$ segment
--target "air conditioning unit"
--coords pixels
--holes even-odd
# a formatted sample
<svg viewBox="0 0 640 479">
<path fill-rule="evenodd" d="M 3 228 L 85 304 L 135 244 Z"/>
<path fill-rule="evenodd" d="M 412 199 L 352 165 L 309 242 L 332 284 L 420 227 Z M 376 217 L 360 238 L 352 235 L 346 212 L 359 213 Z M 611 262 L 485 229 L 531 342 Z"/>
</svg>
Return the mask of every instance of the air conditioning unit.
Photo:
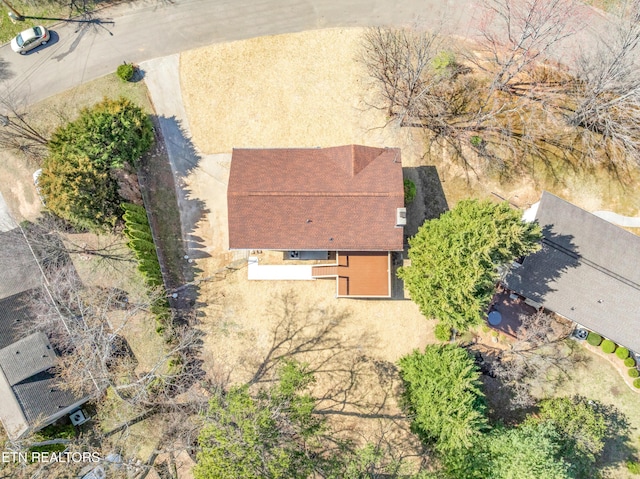
<svg viewBox="0 0 640 479">
<path fill-rule="evenodd" d="M 404 208 L 397 208 L 396 221 L 396 226 L 399 227 L 404 226 L 407 224 L 406 213 L 406 208 L 402 207 Z"/>
<path fill-rule="evenodd" d="M 89 417 L 85 414 L 83 410 L 80 409 L 70 413 L 69 417 L 71 422 L 73 426 L 78 426 L 88 421 Z"/>
</svg>

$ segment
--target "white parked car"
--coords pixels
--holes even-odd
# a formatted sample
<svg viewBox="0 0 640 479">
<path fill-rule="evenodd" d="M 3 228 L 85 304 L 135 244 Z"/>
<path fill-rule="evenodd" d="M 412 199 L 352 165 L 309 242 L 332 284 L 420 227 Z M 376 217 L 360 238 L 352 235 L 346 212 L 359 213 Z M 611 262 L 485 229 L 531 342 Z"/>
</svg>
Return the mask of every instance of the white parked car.
<svg viewBox="0 0 640 479">
<path fill-rule="evenodd" d="M 36 26 L 23 31 L 11 40 L 11 47 L 14 52 L 24 54 L 40 45 L 44 45 L 49 41 L 50 37 L 49 31 L 44 26 Z"/>
</svg>

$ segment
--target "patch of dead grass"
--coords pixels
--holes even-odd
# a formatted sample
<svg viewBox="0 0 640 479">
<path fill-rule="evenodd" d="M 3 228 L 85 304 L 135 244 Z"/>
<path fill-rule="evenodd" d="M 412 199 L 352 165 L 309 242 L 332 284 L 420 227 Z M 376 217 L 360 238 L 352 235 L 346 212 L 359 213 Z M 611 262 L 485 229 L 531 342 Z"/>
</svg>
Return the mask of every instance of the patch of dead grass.
<svg viewBox="0 0 640 479">
<path fill-rule="evenodd" d="M 335 29 L 259 38 L 212 46 L 181 54 L 180 70 L 182 93 L 195 146 L 206 155 L 230 153 L 233 147 L 313 147 L 358 143 L 374 146 L 396 146 L 402 148 L 404 166 L 436 165 L 449 206 L 466 197 L 497 198 L 493 192 L 523 208 L 537 201 L 544 188 L 588 209 L 611 209 L 631 216 L 640 210 L 636 195 L 622 195 L 623 187 L 609 176 L 566 173 L 560 183 L 540 169 L 527 176 L 505 182 L 484 176 L 477 177 L 435 149 L 427 153 L 424 138 L 419 130 L 388 127 L 383 113 L 366 105 L 370 86 L 362 66 L 356 61 L 362 29 Z M 204 240 L 210 257 L 197 260 L 205 281 L 199 285 L 203 306 L 200 326 L 206 333 L 203 355 L 206 370 L 214 377 L 234 383 L 250 382 L 273 350 L 275 331 L 282 330 L 282 298 L 292 294 L 300 314 L 314 324 L 320 319 L 336 322 L 329 332 L 338 356 L 323 364 L 326 351 L 304 351 L 296 356 L 317 366 L 315 391 L 335 428 L 360 437 L 371 438 L 382 433 L 408 441 L 407 424 L 396 403 L 397 376 L 392 368 L 401 356 L 435 341 L 432 322 L 425 320 L 411 301 L 336 300 L 333 280 L 291 282 L 279 281 L 247 281 L 246 269 L 225 270 L 232 257 L 226 246 L 225 184 L 212 159 L 196 168 L 187 181 L 193 195 L 206 203 L 211 217 L 201 222 L 195 234 Z M 296 342 L 291 340 L 278 347 L 286 349 Z"/>
</svg>

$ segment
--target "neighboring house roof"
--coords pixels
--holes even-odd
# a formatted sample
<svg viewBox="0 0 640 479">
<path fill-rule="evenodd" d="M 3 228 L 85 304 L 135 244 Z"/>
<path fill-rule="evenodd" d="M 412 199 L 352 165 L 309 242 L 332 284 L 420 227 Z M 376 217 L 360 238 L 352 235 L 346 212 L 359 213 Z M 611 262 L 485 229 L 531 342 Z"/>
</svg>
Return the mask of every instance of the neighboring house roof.
<svg viewBox="0 0 640 479">
<path fill-rule="evenodd" d="M 60 379 L 55 376 L 56 356 L 45 334 L 39 332 L 24 336 L 26 329 L 35 329 L 27 324 L 33 320 L 28 304 L 29 298 L 41 284 L 42 274 L 30 249 L 20 230 L 16 229 L 0 232 L 0 269 L 2 276 L 0 283 L 0 419 L 10 438 L 15 439 L 30 431 L 48 425 L 86 401 L 89 397 L 81 397 L 61 388 Z"/>
<path fill-rule="evenodd" d="M 2 406 L 0 418 L 10 437 L 17 438 L 32 428 L 48 424 L 86 400 L 82 397 L 62 388 L 60 380 L 54 373 L 56 358 L 55 353 L 46 336 L 42 333 L 34 333 L 0 350 L 0 402 Z"/>
<path fill-rule="evenodd" d="M 40 286 L 41 282 L 41 273 L 28 245 L 19 228 L 15 228 L 10 231 L 0 231 L 0 271 L 2 275 L 2 281 L 0 281 L 0 300 L 24 291 Z"/>
<path fill-rule="evenodd" d="M 13 295 L 0 300 L 0 349 L 2 349 L 18 340 L 24 336 L 25 325 L 31 321 L 32 315 L 27 302 L 33 293 L 33 290 L 28 290 Z"/>
<path fill-rule="evenodd" d="M 545 307 L 635 351 L 640 352 L 640 260 L 640 237 L 622 229 L 600 218 L 545 191 L 537 208 L 535 218 L 542 228 L 544 237 L 542 250 L 526 257 L 520 267 L 513 268 L 504 279 L 509 288 L 541 304 Z"/>
<path fill-rule="evenodd" d="M 290 149 L 233 149 L 228 194 L 229 245 L 231 249 L 324 250 L 361 251 L 395 251 L 403 249 L 403 228 L 396 226 L 397 209 L 404 207 L 404 192 L 400 150 L 395 148 L 379 148 L 351 145 L 328 148 Z"/>
</svg>

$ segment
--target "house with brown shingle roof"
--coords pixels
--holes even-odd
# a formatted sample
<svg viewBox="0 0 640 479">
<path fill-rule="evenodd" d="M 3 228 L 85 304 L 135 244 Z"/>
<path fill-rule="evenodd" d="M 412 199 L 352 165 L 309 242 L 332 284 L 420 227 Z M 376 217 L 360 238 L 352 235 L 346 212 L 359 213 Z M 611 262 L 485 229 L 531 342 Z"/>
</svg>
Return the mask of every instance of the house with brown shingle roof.
<svg viewBox="0 0 640 479">
<path fill-rule="evenodd" d="M 293 272 L 292 265 L 269 269 L 266 275 L 257 272 L 257 260 L 253 259 L 254 279 L 300 279 L 337 278 L 337 297 L 391 297 L 392 252 L 403 250 L 405 217 L 403 180 L 400 150 L 396 148 L 378 148 L 353 145 L 326 148 L 258 149 L 233 149 L 228 192 L 229 249 L 284 251 L 284 257 L 299 260 L 315 260 L 316 264 L 300 268 L 289 278 L 286 268 Z M 252 261 L 250 258 L 249 275 L 251 280 Z M 317 260 L 326 260 L 324 264 L 317 264 Z"/>
</svg>

